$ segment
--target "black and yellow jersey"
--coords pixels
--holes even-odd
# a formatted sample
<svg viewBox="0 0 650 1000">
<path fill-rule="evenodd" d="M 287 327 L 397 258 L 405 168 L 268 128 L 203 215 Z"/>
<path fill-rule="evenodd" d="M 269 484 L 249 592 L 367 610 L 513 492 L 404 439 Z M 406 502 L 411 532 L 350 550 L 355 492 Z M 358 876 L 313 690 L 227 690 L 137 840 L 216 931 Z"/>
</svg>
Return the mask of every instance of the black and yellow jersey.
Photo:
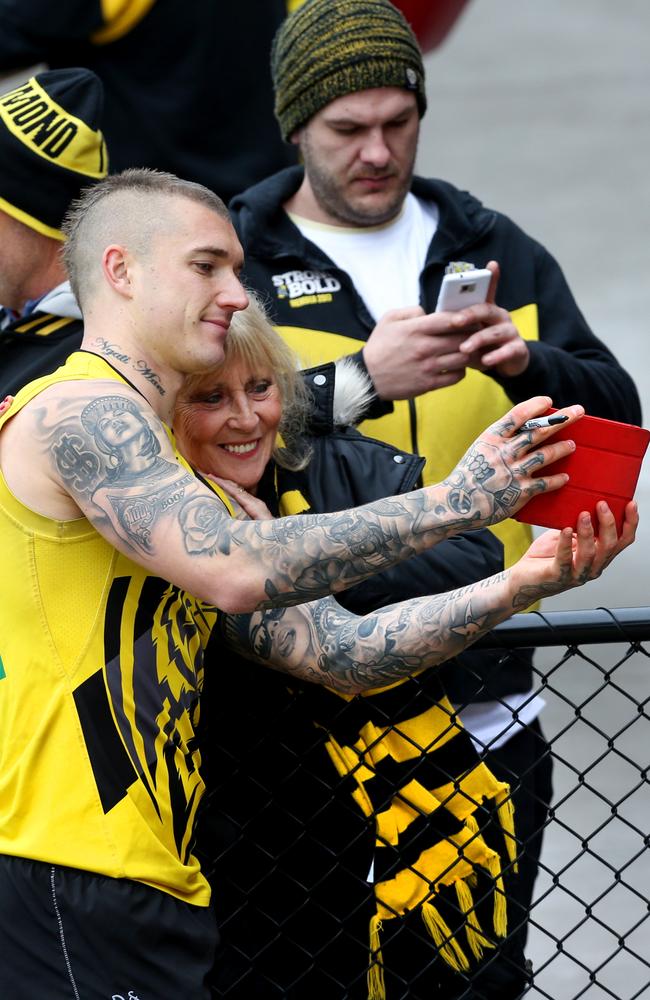
<svg viewBox="0 0 650 1000">
<path fill-rule="evenodd" d="M 3 555 L 3 579 L 0 612 L 0 853 L 74 867 L 109 876 L 137 880 L 197 905 L 209 904 L 209 888 L 192 853 L 194 819 L 204 789 L 195 734 L 203 675 L 203 653 L 218 612 L 162 579 L 157 579 L 109 545 L 85 518 L 64 522 L 53 521 L 23 506 L 0 476 L 0 533 Z M 60 370 L 23 388 L 0 426 L 43 389 L 55 383 L 79 379 L 122 379 L 105 361 L 89 353 L 75 353 Z"/>
</svg>

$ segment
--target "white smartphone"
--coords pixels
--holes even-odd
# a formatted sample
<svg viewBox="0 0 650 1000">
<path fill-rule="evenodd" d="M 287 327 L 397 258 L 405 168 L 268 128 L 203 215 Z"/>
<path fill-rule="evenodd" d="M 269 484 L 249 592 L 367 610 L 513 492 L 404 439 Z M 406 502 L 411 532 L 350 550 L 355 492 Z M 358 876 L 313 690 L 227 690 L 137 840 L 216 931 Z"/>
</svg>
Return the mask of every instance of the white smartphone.
<svg viewBox="0 0 650 1000">
<path fill-rule="evenodd" d="M 436 306 L 436 311 L 453 311 L 485 302 L 492 276 L 492 272 L 487 269 L 474 269 L 444 275 L 441 286 Z"/>
</svg>

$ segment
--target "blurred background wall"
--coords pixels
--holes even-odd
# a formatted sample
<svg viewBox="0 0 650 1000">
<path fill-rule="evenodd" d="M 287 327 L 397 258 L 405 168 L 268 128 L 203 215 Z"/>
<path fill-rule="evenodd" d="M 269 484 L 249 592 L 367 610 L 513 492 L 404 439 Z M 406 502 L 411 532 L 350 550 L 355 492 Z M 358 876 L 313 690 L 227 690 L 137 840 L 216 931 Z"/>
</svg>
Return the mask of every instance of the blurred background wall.
<svg viewBox="0 0 650 1000">
<path fill-rule="evenodd" d="M 470 0 L 441 46 L 426 56 L 429 108 L 423 123 L 418 162 L 419 173 L 445 178 L 477 195 L 486 205 L 508 214 L 556 256 L 590 325 L 635 376 L 642 399 L 645 426 L 650 422 L 650 57 L 650 5 L 644 0 L 613 4 L 608 0 L 544 0 Z M 639 542 L 599 582 L 546 604 L 551 607 L 650 605 L 648 554 L 650 547 L 650 459 L 646 458 L 638 492 L 642 522 Z"/>
</svg>

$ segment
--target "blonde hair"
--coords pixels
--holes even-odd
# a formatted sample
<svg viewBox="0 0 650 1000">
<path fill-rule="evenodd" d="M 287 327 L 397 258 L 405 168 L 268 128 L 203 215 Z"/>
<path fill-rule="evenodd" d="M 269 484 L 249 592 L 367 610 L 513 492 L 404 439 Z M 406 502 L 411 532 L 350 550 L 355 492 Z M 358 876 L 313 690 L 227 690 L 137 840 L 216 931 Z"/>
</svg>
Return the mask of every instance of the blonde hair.
<svg viewBox="0 0 650 1000">
<path fill-rule="evenodd" d="M 224 347 L 224 360 L 209 371 L 188 376 L 179 395 L 186 402 L 190 402 L 198 389 L 213 381 L 218 382 L 232 364 L 241 364 L 259 375 L 262 370 L 269 371 L 277 385 L 282 405 L 282 415 L 278 429 L 283 443 L 274 448 L 273 457 L 277 464 L 291 470 L 302 469 L 308 464 L 312 450 L 304 436 L 313 403 L 300 373 L 298 358 L 273 328 L 260 298 L 248 288 L 249 305 L 233 315 Z"/>
</svg>

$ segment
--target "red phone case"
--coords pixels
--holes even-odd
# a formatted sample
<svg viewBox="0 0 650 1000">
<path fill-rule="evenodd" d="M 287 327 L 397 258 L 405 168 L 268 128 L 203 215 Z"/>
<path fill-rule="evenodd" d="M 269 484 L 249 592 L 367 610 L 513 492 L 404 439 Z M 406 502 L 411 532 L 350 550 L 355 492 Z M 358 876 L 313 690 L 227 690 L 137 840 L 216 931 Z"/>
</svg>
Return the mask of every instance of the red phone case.
<svg viewBox="0 0 650 1000">
<path fill-rule="evenodd" d="M 596 504 L 598 500 L 606 500 L 615 516 L 619 534 L 622 528 L 626 504 L 633 498 L 644 456 L 650 440 L 650 431 L 631 425 L 586 415 L 578 421 L 553 435 L 552 440 L 573 439 L 576 444 L 575 452 L 545 468 L 543 474 L 565 472 L 570 476 L 569 482 L 557 491 L 534 496 L 514 518 L 519 521 L 539 526 L 555 528 L 576 527 L 578 517 L 583 510 L 591 513 L 593 525 L 597 529 Z"/>
</svg>

